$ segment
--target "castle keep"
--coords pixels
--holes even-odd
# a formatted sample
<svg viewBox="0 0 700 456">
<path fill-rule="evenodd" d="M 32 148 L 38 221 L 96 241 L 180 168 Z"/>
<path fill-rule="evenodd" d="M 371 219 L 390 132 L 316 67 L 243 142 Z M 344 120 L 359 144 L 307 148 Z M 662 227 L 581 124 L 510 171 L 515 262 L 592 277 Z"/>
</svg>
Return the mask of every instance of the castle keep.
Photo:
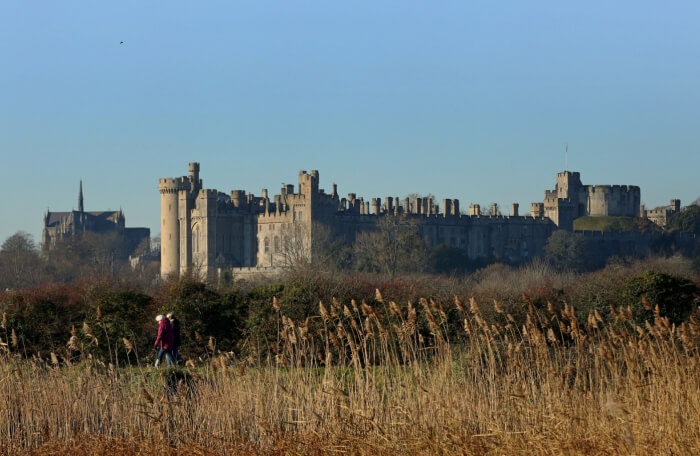
<svg viewBox="0 0 700 456">
<path fill-rule="evenodd" d="M 560 229 L 573 230 L 573 222 L 576 218 L 584 216 L 616 216 L 639 217 L 640 213 L 640 190 L 639 186 L 621 185 L 602 185 L 594 186 L 581 184 L 580 173 L 565 171 L 557 174 L 557 182 L 554 190 L 545 190 L 545 197 L 543 206 L 544 216 L 550 218 Z"/>
</svg>

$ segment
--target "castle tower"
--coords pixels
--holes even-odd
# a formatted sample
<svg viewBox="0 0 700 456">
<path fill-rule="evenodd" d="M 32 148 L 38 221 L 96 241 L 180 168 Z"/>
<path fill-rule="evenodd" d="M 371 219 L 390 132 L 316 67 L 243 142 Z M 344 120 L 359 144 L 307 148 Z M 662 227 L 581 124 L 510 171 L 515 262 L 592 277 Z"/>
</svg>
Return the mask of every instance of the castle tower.
<svg viewBox="0 0 700 456">
<path fill-rule="evenodd" d="M 201 181 L 199 177 L 200 168 L 200 164 L 197 162 L 191 162 L 188 166 L 189 170 L 189 174 L 190 186 L 189 190 L 193 194 L 198 191 L 202 188 Z"/>
<path fill-rule="evenodd" d="M 161 276 L 165 277 L 170 274 L 175 273 L 179 273 L 179 261 L 180 253 L 179 249 L 180 241 L 180 226 L 178 216 L 178 193 L 181 187 L 182 180 L 170 178 L 161 178 L 159 181 L 159 190 L 161 197 Z"/>
<path fill-rule="evenodd" d="M 189 163 L 189 177 L 159 178 L 159 190 L 161 197 L 161 276 L 165 277 L 170 274 L 180 272 L 181 260 L 181 253 L 184 253 L 185 264 L 190 257 L 189 252 L 190 239 L 187 235 L 189 231 L 189 217 L 185 214 L 184 232 L 181 230 L 180 209 L 187 213 L 190 208 L 188 203 L 190 196 L 201 190 L 202 183 L 199 177 L 199 163 Z M 179 193 L 183 192 L 183 203 L 181 208 Z M 185 234 L 185 239 L 181 239 L 181 234 Z M 188 264 L 181 265 L 187 269 Z"/>
<path fill-rule="evenodd" d="M 681 207 L 681 203 L 680 199 L 672 199 L 670 202 L 670 209 L 675 213 L 679 212 Z"/>
<path fill-rule="evenodd" d="M 299 185 L 299 194 L 304 195 L 308 198 L 313 199 L 319 192 L 319 172 L 316 170 L 312 170 L 310 174 L 303 170 L 299 172 L 299 177 L 298 181 Z"/>
<path fill-rule="evenodd" d="M 536 218 L 540 218 L 544 217 L 545 214 L 544 203 L 534 202 L 532 203 L 531 204 L 531 217 Z"/>
<path fill-rule="evenodd" d="M 82 186 L 82 180 L 80 180 L 79 191 L 78 211 L 82 214 L 84 211 L 83 191 Z"/>
<path fill-rule="evenodd" d="M 557 182 L 556 186 L 557 192 L 557 198 L 564 198 L 562 199 L 574 198 L 577 193 L 581 190 L 582 185 L 579 172 L 564 171 L 557 174 Z"/>
</svg>

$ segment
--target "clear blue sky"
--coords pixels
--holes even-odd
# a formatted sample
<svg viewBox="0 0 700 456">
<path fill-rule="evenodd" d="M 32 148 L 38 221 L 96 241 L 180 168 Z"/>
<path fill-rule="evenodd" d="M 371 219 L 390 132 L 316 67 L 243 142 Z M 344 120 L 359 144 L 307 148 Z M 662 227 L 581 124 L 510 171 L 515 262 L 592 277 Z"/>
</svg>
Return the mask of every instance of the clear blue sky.
<svg viewBox="0 0 700 456">
<path fill-rule="evenodd" d="M 0 5 L 0 241 L 19 230 L 29 231 L 39 242 L 43 212 L 77 209 L 78 182 L 83 179 L 86 210 L 124 209 L 128 226 L 149 226 L 157 236 L 159 215 L 158 178 L 185 175 L 188 161 L 200 161 L 205 187 L 277 193 L 282 183 L 296 183 L 298 170 L 319 169 L 322 189 L 337 183 L 341 196 L 353 191 L 364 197 L 402 196 L 415 192 L 460 199 L 463 208 L 471 202 L 508 204 L 519 201 L 522 212 L 554 185 L 555 173 L 565 168 L 564 144 L 569 143 L 568 168 L 579 171 L 585 184 L 629 184 L 642 186 L 642 201 L 653 207 L 678 196 L 685 205 L 700 195 L 700 2 L 622 2 L 502 1 L 474 2 L 352 1 L 221 1 L 115 2 L 3 0 Z"/>
</svg>

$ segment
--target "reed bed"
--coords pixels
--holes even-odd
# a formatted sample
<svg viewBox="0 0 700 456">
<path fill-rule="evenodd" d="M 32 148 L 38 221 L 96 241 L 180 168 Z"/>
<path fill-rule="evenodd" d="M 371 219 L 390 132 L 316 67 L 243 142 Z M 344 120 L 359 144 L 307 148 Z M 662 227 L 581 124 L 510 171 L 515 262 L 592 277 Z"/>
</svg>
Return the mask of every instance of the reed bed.
<svg viewBox="0 0 700 456">
<path fill-rule="evenodd" d="M 106 361 L 85 358 L 68 366 L 57 356 L 19 360 L 6 345 L 0 366 L 0 453 L 5 454 L 271 454 L 461 454 L 606 454 L 700 454 L 700 322 L 697 314 L 677 326 L 658 313 L 642 327 L 635 324 L 631 309 L 611 308 L 606 322 L 596 310 L 583 319 L 570 307 L 538 309 L 524 296 L 522 316 L 508 315 L 498 303 L 481 303 L 456 297 L 453 303 L 441 303 L 428 299 L 402 305 L 383 299 L 379 290 L 375 302 L 319 303 L 319 315 L 297 322 L 279 314 L 279 339 L 269 350 L 255 349 L 245 359 L 210 348 L 211 356 L 192 368 L 162 369 L 112 365 Z M 449 339 L 448 326 L 458 321 L 462 329 L 458 338 Z"/>
</svg>

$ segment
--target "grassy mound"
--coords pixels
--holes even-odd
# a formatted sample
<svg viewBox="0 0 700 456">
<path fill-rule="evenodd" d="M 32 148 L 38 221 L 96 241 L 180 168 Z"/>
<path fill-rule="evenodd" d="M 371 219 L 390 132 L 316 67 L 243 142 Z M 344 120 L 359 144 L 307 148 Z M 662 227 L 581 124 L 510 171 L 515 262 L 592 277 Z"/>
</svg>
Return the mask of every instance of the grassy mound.
<svg viewBox="0 0 700 456">
<path fill-rule="evenodd" d="M 573 224 L 574 230 L 579 231 L 639 231 L 640 229 L 635 217 L 607 216 L 584 216 L 574 220 Z"/>
</svg>

